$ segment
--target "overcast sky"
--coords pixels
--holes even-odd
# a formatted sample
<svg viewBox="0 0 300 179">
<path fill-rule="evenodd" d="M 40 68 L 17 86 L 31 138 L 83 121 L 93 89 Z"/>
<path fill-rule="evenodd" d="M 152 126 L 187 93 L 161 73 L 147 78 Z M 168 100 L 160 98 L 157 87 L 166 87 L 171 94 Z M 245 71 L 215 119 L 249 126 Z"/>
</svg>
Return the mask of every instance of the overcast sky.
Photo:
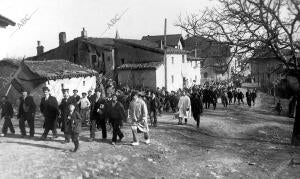
<svg viewBox="0 0 300 179">
<path fill-rule="evenodd" d="M 144 35 L 156 35 L 163 34 L 164 18 L 168 18 L 168 24 L 167 33 L 171 34 L 178 33 L 182 33 L 181 29 L 174 26 L 180 14 L 184 15 L 191 12 L 196 12 L 208 6 L 214 6 L 217 2 L 210 0 L 25 0 L 0 0 L 0 14 L 20 24 L 23 18 L 28 17 L 33 14 L 29 20 L 22 26 L 10 26 L 5 29 L 0 28 L 0 59 L 7 57 L 27 57 L 36 55 L 37 40 L 40 40 L 46 51 L 58 46 L 58 33 L 64 31 L 67 35 L 67 41 L 71 40 L 79 36 L 83 26 L 86 28 L 88 36 L 93 37 L 100 37 L 107 28 L 110 21 L 117 15 L 124 13 L 120 20 L 103 35 L 103 37 L 114 37 L 117 28 L 121 38 L 130 38 L 139 39 Z"/>
</svg>

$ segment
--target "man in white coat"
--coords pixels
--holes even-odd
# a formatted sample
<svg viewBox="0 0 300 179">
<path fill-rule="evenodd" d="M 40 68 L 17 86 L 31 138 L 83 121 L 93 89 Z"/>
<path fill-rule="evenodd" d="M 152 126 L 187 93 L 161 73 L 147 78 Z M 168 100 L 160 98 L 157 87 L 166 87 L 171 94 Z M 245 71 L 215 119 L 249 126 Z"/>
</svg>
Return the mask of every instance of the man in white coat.
<svg viewBox="0 0 300 179">
<path fill-rule="evenodd" d="M 187 95 L 185 91 L 183 91 L 178 103 L 179 115 L 179 120 L 178 125 L 183 125 L 183 119 L 185 120 L 185 124 L 187 124 L 187 120 L 189 116 L 190 112 L 190 106 L 191 104 L 190 99 Z"/>
</svg>

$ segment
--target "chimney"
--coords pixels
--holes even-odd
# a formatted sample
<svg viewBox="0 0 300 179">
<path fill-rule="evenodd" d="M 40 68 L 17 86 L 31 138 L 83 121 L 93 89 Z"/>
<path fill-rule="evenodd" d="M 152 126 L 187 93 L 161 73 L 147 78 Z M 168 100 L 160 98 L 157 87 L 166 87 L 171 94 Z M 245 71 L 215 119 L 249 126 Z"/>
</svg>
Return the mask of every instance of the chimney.
<svg viewBox="0 0 300 179">
<path fill-rule="evenodd" d="M 61 46 L 65 44 L 66 42 L 66 33 L 64 32 L 60 32 L 59 35 L 59 46 Z"/>
<path fill-rule="evenodd" d="M 81 37 L 83 38 L 87 38 L 87 32 L 83 26 L 83 30 L 81 32 Z"/>
<path fill-rule="evenodd" d="M 44 53 L 44 48 L 41 44 L 40 41 L 37 41 L 37 56 L 38 56 Z"/>
</svg>

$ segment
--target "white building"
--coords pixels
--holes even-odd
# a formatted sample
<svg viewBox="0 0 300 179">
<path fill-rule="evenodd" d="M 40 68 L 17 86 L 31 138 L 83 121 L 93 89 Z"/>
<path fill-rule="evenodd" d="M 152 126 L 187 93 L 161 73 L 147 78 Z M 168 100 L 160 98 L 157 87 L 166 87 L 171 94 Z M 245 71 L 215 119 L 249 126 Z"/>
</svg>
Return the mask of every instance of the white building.
<svg viewBox="0 0 300 179">
<path fill-rule="evenodd" d="M 126 63 L 118 67 L 118 78 L 119 84 L 126 84 L 132 87 L 142 87 L 153 88 L 151 89 L 166 87 L 167 91 L 174 91 L 186 87 L 190 87 L 194 84 L 199 85 L 201 80 L 200 69 L 200 62 L 187 60 L 187 51 L 170 47 L 168 47 L 166 51 L 166 67 L 164 60 L 164 54 L 159 55 L 162 58 L 157 57 L 157 61 L 145 62 L 139 63 L 135 62 L 131 63 Z M 165 79 L 165 73 L 168 76 Z"/>
</svg>

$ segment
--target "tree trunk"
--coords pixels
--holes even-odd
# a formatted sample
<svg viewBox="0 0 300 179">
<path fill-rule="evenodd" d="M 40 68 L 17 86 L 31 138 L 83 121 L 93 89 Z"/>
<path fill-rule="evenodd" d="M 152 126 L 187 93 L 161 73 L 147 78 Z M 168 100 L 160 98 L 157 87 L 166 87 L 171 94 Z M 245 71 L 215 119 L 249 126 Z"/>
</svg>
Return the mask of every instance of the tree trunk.
<svg viewBox="0 0 300 179">
<path fill-rule="evenodd" d="M 295 117 L 293 130 L 292 137 L 292 142 L 291 140 L 292 145 L 296 145 L 294 146 L 300 145 L 299 139 L 300 135 L 300 94 L 296 94 L 296 113 Z M 300 83 L 300 78 L 298 75 L 298 80 Z"/>
</svg>

